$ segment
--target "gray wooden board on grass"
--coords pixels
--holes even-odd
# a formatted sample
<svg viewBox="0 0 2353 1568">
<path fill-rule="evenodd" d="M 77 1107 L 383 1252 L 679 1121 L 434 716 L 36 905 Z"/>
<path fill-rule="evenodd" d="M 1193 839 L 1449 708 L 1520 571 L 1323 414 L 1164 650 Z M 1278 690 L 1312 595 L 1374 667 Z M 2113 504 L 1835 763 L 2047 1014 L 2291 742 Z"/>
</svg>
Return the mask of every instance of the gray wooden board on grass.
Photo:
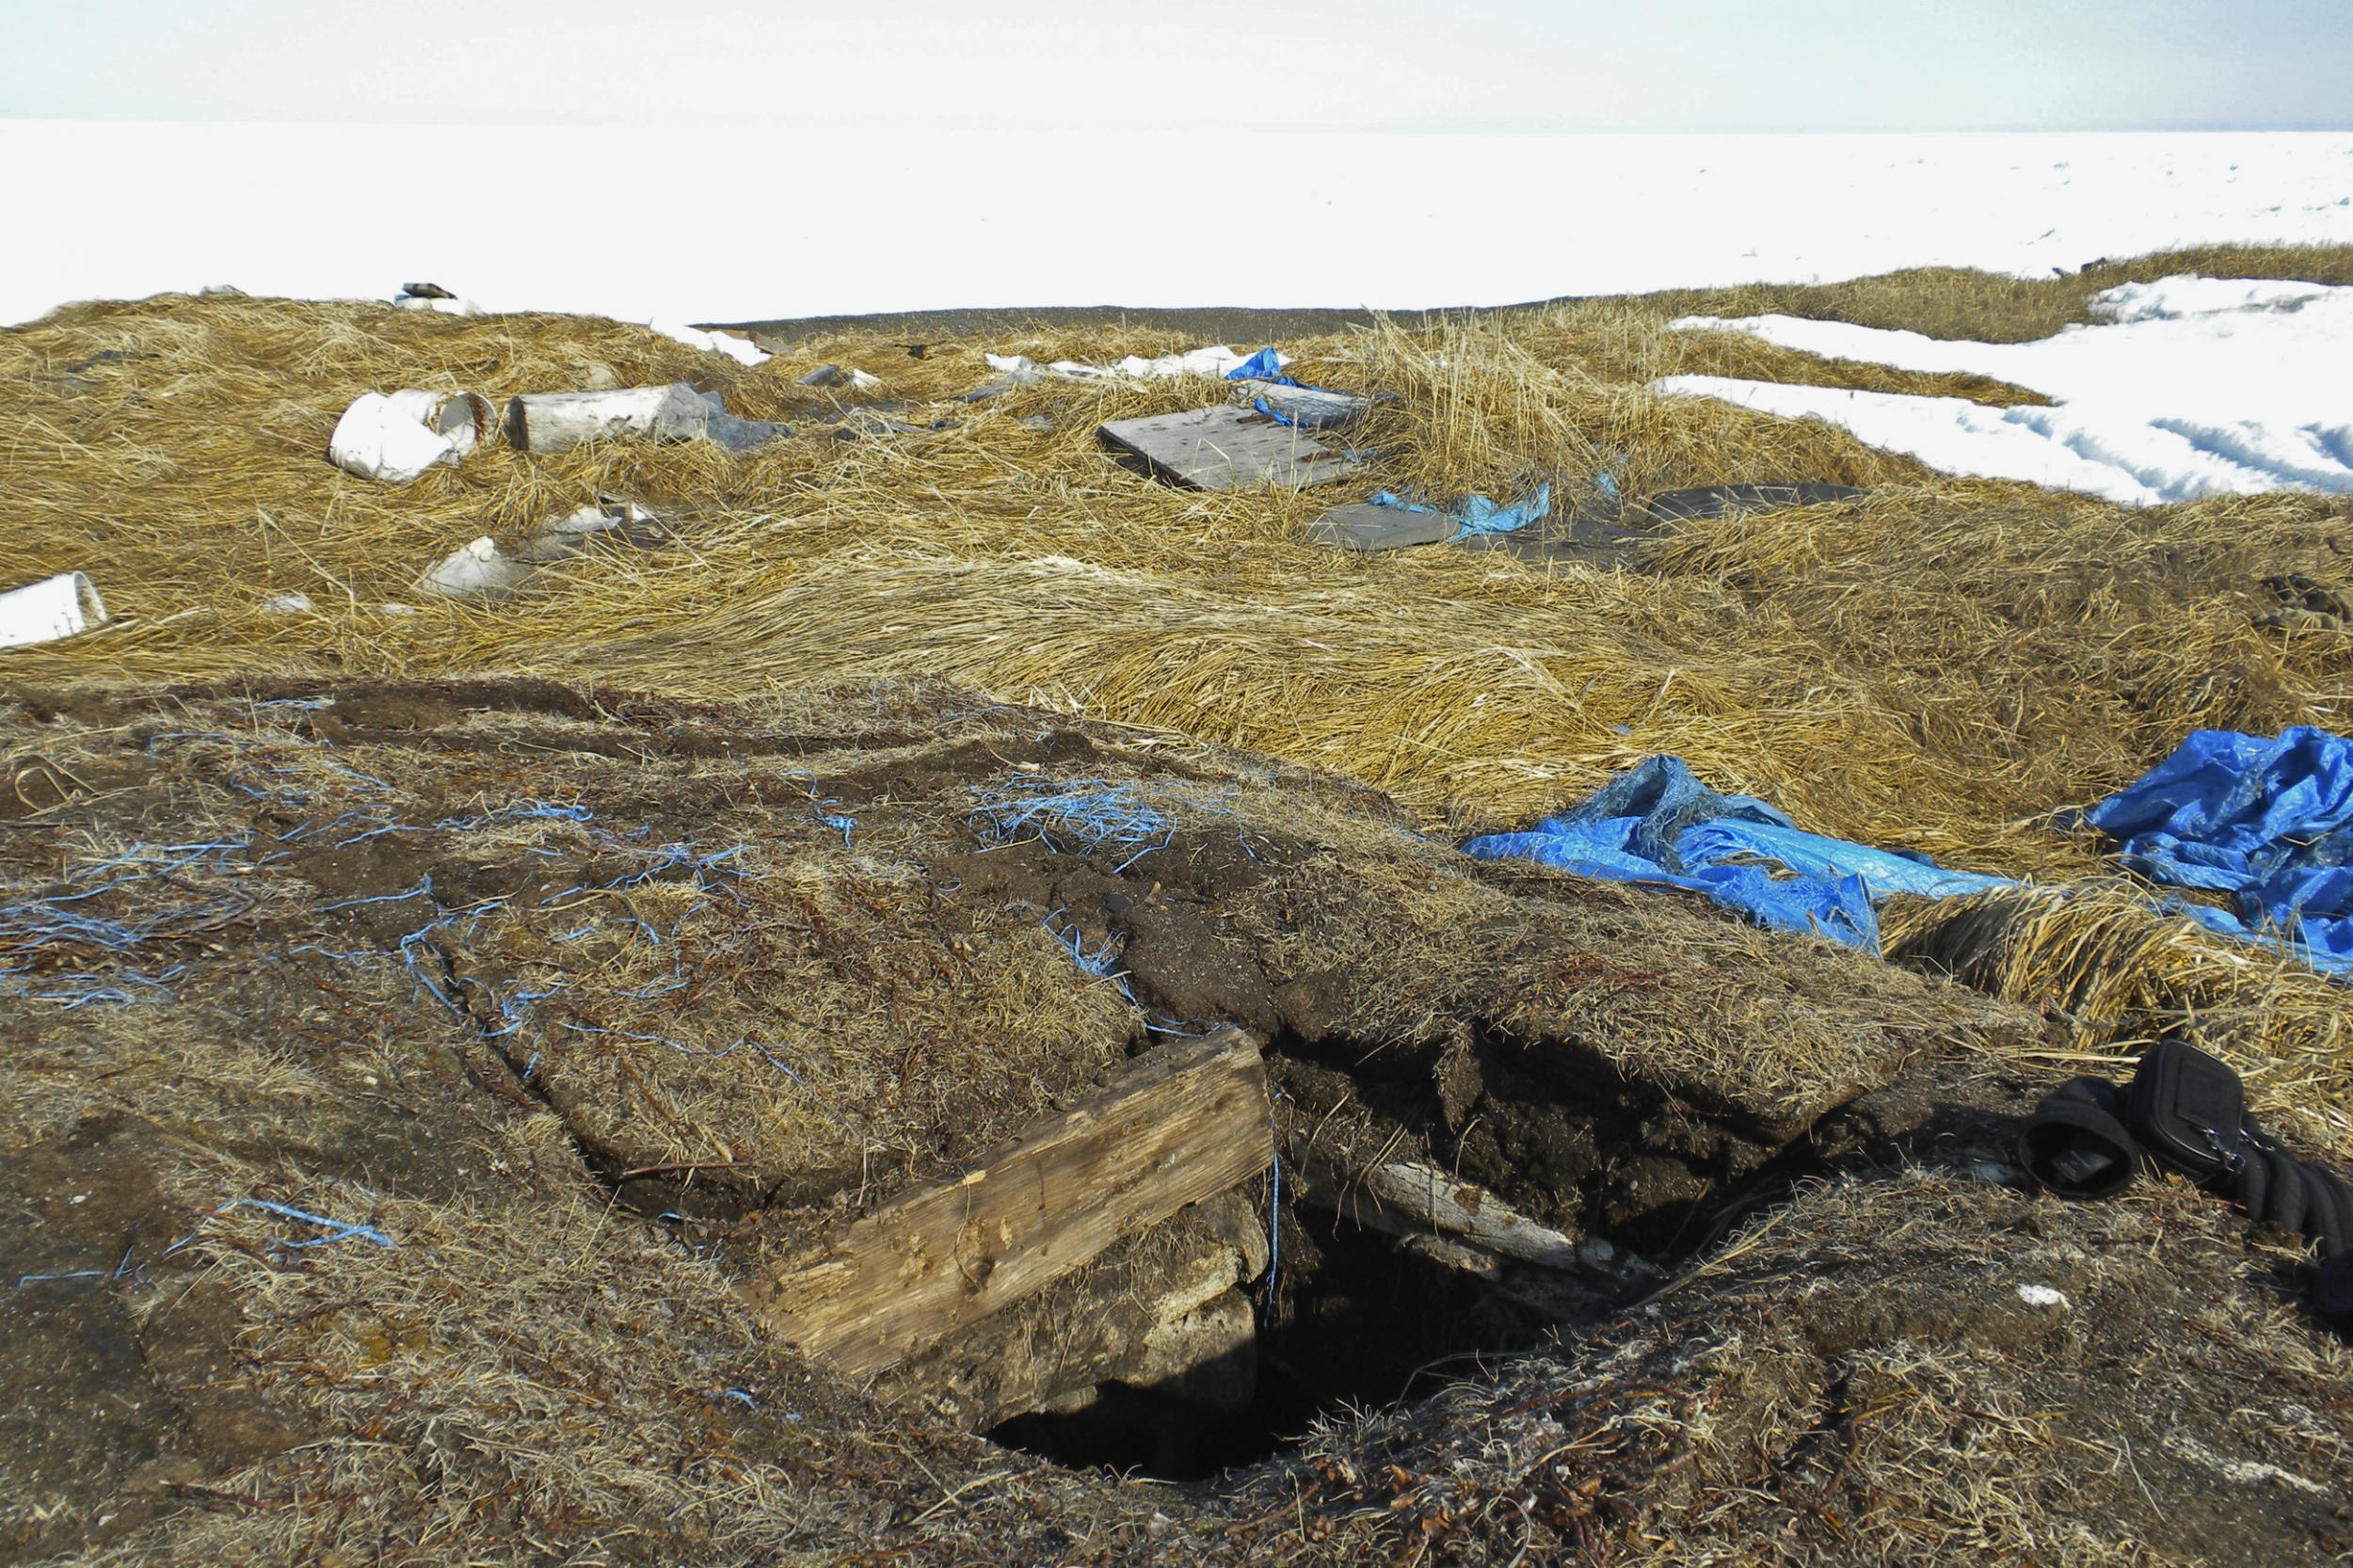
<svg viewBox="0 0 2353 1568">
<path fill-rule="evenodd" d="M 1285 425 L 1250 408 L 1223 406 L 1107 423 L 1099 428 L 1104 443 L 1143 459 L 1160 476 L 1202 489 L 1228 489 L 1266 484 L 1303 488 L 1344 479 L 1359 472 L 1363 465 L 1305 431 Z"/>
<path fill-rule="evenodd" d="M 1351 502 L 1333 508 L 1308 524 L 1307 536 L 1312 542 L 1360 552 L 1391 550 L 1441 542 L 1452 536 L 1458 526 L 1456 520 L 1440 515 L 1377 505 L 1369 502 Z"/>
</svg>

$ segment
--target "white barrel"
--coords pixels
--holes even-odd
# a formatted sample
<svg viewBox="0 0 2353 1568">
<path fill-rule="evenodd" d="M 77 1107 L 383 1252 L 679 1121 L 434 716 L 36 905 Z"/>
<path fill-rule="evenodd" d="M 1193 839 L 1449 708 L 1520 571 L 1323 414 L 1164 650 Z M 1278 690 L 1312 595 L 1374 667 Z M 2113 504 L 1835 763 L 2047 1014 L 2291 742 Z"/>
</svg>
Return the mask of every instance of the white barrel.
<svg viewBox="0 0 2353 1568">
<path fill-rule="evenodd" d="M 337 466 L 360 476 L 394 482 L 411 481 L 437 464 L 454 466 L 494 435 L 490 405 L 479 395 L 466 391 L 452 394 L 413 389 L 386 393 L 368 392 L 357 399 L 341 417 L 330 439 L 328 456 Z"/>
<path fill-rule="evenodd" d="M 76 569 L 0 594 L 0 647 L 21 646 L 68 638 L 101 624 L 108 618 L 103 600 L 87 575 Z"/>
</svg>

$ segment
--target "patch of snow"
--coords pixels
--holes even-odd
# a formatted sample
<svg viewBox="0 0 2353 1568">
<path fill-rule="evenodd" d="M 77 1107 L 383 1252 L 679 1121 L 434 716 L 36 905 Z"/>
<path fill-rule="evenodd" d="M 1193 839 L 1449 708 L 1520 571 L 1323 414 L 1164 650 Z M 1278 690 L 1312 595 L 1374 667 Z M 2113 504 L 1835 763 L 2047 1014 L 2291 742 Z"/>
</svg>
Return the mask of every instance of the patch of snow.
<svg viewBox="0 0 2353 1568">
<path fill-rule="evenodd" d="M 297 592 L 272 596 L 264 600 L 261 607 L 264 613 L 280 615 L 296 615 L 312 613 L 315 607 L 312 600 L 306 595 Z"/>
<path fill-rule="evenodd" d="M 1684 330 L 1736 330 L 1790 349 L 1925 373 L 1977 373 L 2052 396 L 2055 406 L 1989 407 L 1962 399 L 1858 392 L 1706 376 L 1668 376 L 1657 385 L 1670 393 L 1712 396 L 1786 418 L 1817 417 L 1843 426 L 1869 444 L 1913 456 L 1945 473 L 2023 480 L 2138 504 L 2281 489 L 2353 493 L 2353 382 L 2342 370 L 2353 354 L 2353 287 L 2182 277 L 2104 291 L 2093 303 L 2111 319 L 2027 344 L 1986 344 L 1774 314 L 1733 320 L 1689 316 L 1673 324 Z"/>
<path fill-rule="evenodd" d="M 2015 1288 L 2018 1296 L 2028 1307 L 2068 1309 L 2073 1305 L 2066 1294 L 2053 1288 L 2037 1284 L 2020 1284 Z"/>
<path fill-rule="evenodd" d="M 2289 280 L 2210 279 L 2185 274 L 2149 282 L 2129 282 L 2101 292 L 2090 300 L 2088 312 L 2101 321 L 2122 325 L 2153 320 L 2171 320 L 2252 310 L 2293 310 L 2330 292 L 2326 285 Z"/>
<path fill-rule="evenodd" d="M 1108 367 L 1062 360 L 1043 366 L 1025 356 L 986 354 L 983 357 L 990 368 L 1020 381 L 1050 377 L 1070 380 L 1099 380 L 1124 376 L 1142 379 L 1160 379 L 1186 376 L 1223 377 L 1251 358 L 1221 344 L 1151 359 L 1131 355 Z M 1289 365 L 1289 358 L 1277 354 L 1278 364 Z"/>
<path fill-rule="evenodd" d="M 1811 281 L 1938 263 L 2041 278 L 2102 258 L 2208 243 L 2353 244 L 2347 132 L 1789 136 L 1229 131 L 1166 128 L 1076 138 L 1057 130 L 961 133 L 948 179 L 936 130 L 874 122 L 798 132 L 791 200 L 728 204 L 725 238 L 682 265 L 674 248 L 641 244 L 491 245 L 484 236 L 570 233 L 617 190 L 679 192 L 675 140 L 632 124 L 436 129 L 425 125 L 0 120 L 0 211 L 40 239 L 0 268 L 0 322 L 24 321 L 72 298 L 136 296 L 229 276 L 256 295 L 379 299 L 388 270 L 464 279 L 469 296 L 495 312 L 548 310 L 680 322 L 1104 300 L 1137 306 L 1465 305 L 1769 280 Z M 1284 205 L 1284 255 L 1314 259 L 1301 267 L 1137 239 L 1133 170 L 1160 164 L 1254 170 L 1284 189 L 1312 169 L 1313 197 Z M 472 145 L 490 137 L 535 179 L 445 181 L 389 231 L 379 207 L 317 200 L 349 168 L 408 168 L 419 145 Z M 1513 214 L 1511 245 L 1465 244 L 1500 211 Z M 1529 200 L 1570 181 L 1576 200 Z"/>
<path fill-rule="evenodd" d="M 651 329 L 682 344 L 709 352 L 719 353 L 747 367 L 766 363 L 771 357 L 748 339 L 735 333 L 707 330 L 680 323 L 670 323 L 655 320 L 648 323 Z"/>
</svg>

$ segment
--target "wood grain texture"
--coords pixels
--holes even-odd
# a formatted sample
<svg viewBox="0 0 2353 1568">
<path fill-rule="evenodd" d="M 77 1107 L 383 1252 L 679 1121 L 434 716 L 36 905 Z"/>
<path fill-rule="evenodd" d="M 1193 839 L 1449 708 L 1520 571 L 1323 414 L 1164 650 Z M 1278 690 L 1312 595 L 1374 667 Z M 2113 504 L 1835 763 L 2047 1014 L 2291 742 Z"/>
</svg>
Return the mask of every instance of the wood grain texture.
<svg viewBox="0 0 2353 1568">
<path fill-rule="evenodd" d="M 854 1224 L 824 1256 L 797 1259 L 749 1291 L 768 1323 L 805 1352 L 854 1376 L 872 1374 L 1081 1267 L 1122 1238 L 1266 1171 L 1273 1157 L 1269 1104 L 1259 1048 L 1248 1035 L 1229 1028 L 1203 1039 L 1160 1048 L 1138 1061 L 1102 1093 L 1067 1112 L 1040 1123 L 960 1178 L 906 1192 Z"/>
<path fill-rule="evenodd" d="M 1363 465 L 1303 429 L 1288 426 L 1249 408 L 1217 407 L 1108 423 L 1099 428 L 1104 443 L 1140 458 L 1160 476 L 1201 489 L 1225 489 L 1269 484 L 1304 488 L 1340 480 L 1359 472 Z"/>
<path fill-rule="evenodd" d="M 1487 1189 L 1417 1160 L 1401 1160 L 1352 1168 L 1294 1138 L 1285 1151 L 1286 1192 L 1363 1226 L 1407 1239 L 1439 1239 L 1475 1251 L 1495 1261 L 1621 1283 L 1657 1274 L 1647 1260 L 1619 1248 L 1605 1238 L 1563 1232 L 1527 1216 Z"/>
</svg>

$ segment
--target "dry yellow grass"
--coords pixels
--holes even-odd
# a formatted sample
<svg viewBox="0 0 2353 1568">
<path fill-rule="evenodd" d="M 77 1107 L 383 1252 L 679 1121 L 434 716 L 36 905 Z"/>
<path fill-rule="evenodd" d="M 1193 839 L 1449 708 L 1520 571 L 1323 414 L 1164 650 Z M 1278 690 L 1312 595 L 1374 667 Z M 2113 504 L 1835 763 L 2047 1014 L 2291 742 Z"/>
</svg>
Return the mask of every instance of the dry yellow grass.
<svg viewBox="0 0 2353 1568">
<path fill-rule="evenodd" d="M 2039 284 L 1932 272 L 1833 286 L 1586 302 L 1285 344 L 1311 382 L 1398 392 L 1362 439 L 1381 449 L 1373 482 L 1503 494 L 1549 476 L 1564 508 L 1593 501 L 1605 472 L 1626 493 L 1706 482 L 1828 480 L 1875 487 L 1867 503 L 1686 526 L 1621 573 L 1439 549 L 1366 560 L 1305 544 L 1304 523 L 1343 491 L 1205 494 L 1172 490 L 1110 464 L 1093 439 L 1097 422 L 1222 396 L 1206 384 L 1044 384 L 981 406 L 950 400 L 987 377 L 983 349 L 1095 360 L 1188 346 L 1165 333 L 1062 329 L 945 344 L 912 360 L 882 331 L 824 339 L 750 371 L 623 325 L 574 318 L 446 318 L 364 305 L 179 297 L 73 308 L 0 337 L 0 494 L 13 520 L 10 577 L 89 568 L 121 623 L 78 642 L 0 653 L 0 680 L 176 680 L 251 672 L 525 673 L 712 697 L 875 677 L 944 677 L 988 693 L 1334 767 L 1390 792 L 1431 826 L 1459 831 L 1522 823 L 1565 804 L 1641 756 L 1677 752 L 1714 784 L 1775 798 L 1804 825 L 1993 871 L 2061 881 L 2097 869 L 2096 847 L 2053 829 L 2051 814 L 2129 782 L 2196 726 L 2342 725 L 2348 680 L 2343 634 L 2259 627 L 2264 575 L 2345 576 L 2344 504 L 2283 495 L 2135 511 L 2018 485 L 1950 480 L 1829 428 L 1649 392 L 1647 378 L 1731 350 L 1664 330 L 1676 313 L 1802 308 L 1876 323 L 2017 338 L 2077 318 L 2090 288 L 2191 266 L 2332 279 L 2353 270 L 2347 252 L 2241 252 L 2154 260 Z M 628 383 L 694 377 L 744 414 L 815 424 L 836 406 L 793 379 L 821 360 L 862 365 L 942 430 L 846 442 L 805 435 L 751 456 L 619 441 L 544 458 L 499 448 L 401 488 L 342 475 L 322 456 L 335 415 L 360 391 L 415 385 L 505 394 L 582 385 L 599 361 Z M 513 537 L 603 491 L 654 507 L 680 536 L 671 549 L 593 551 L 497 604 L 455 607 L 415 596 L 426 565 L 478 534 Z M 2262 1005 L 2297 1012 L 2298 1060 L 2341 1059 L 2330 990 L 2289 987 Z M 2037 943 L 2012 936 L 2000 984 L 2034 997 Z M 1753 370 L 1820 375 L 1820 362 L 1760 352 Z M 293 592 L 315 605 L 301 615 L 264 608 Z"/>
</svg>

